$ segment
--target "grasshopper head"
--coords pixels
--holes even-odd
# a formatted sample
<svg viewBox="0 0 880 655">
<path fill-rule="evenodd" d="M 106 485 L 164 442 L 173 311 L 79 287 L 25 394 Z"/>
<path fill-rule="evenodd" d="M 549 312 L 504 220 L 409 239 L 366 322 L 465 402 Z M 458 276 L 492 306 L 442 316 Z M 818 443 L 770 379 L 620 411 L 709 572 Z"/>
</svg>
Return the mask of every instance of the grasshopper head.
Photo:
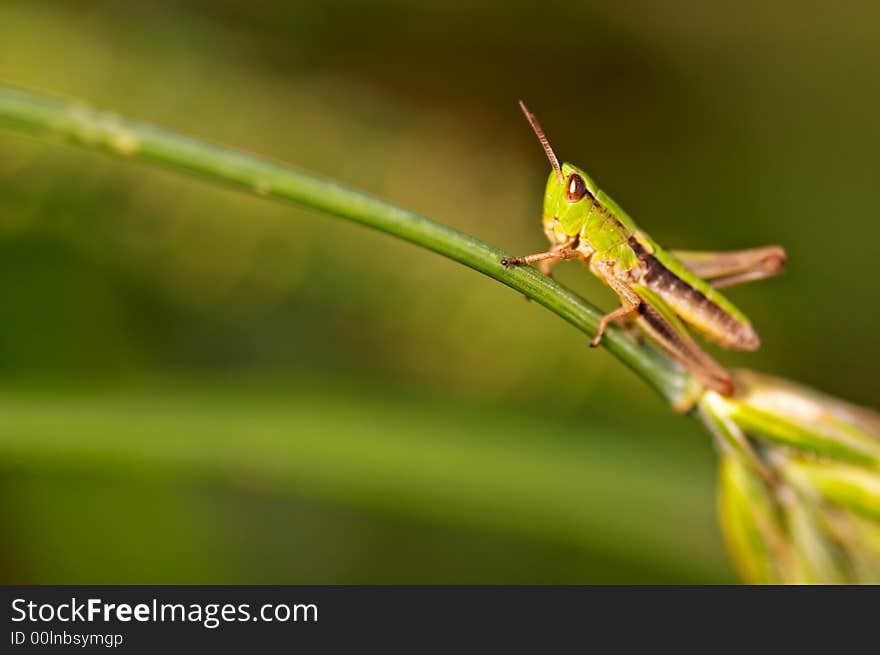
<svg viewBox="0 0 880 655">
<path fill-rule="evenodd" d="M 583 171 L 568 163 L 561 165 L 535 116 L 527 108 L 521 100 L 520 106 L 544 149 L 553 170 L 548 178 L 545 194 L 543 216 L 545 231 L 553 243 L 567 243 L 572 236 L 577 235 L 582 228 L 597 191 L 595 184 Z"/>
<path fill-rule="evenodd" d="M 597 189 L 592 179 L 580 169 L 566 162 L 560 168 L 559 173 L 553 171 L 548 178 L 545 193 L 543 213 L 546 231 L 551 225 L 556 236 L 551 238 L 559 242 L 567 241 L 571 237 L 577 235 L 583 226 L 590 209 L 595 200 Z"/>
</svg>

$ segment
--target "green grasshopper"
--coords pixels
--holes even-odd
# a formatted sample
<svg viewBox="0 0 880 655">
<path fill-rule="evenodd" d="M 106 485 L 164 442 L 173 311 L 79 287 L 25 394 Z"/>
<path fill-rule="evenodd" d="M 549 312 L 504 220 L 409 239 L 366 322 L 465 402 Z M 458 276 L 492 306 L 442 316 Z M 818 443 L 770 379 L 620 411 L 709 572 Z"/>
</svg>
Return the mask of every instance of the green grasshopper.
<svg viewBox="0 0 880 655">
<path fill-rule="evenodd" d="M 609 323 L 635 324 L 697 377 L 706 386 L 726 396 L 735 394 L 734 381 L 730 374 L 699 346 L 686 329 L 686 325 L 724 348 L 751 351 L 760 347 L 760 339 L 747 317 L 720 293 L 718 289 L 779 274 L 787 260 L 783 247 L 773 246 L 725 252 L 666 251 L 637 226 L 633 220 L 579 168 L 567 163 L 561 165 L 535 117 L 520 100 L 520 106 L 542 145 L 553 169 L 547 181 L 543 210 L 543 228 L 553 247 L 545 252 L 502 260 L 503 266 L 539 263 L 543 273 L 549 275 L 552 264 L 569 259 L 579 259 L 619 296 L 621 306 L 601 318 L 592 346 L 598 346 Z"/>
</svg>

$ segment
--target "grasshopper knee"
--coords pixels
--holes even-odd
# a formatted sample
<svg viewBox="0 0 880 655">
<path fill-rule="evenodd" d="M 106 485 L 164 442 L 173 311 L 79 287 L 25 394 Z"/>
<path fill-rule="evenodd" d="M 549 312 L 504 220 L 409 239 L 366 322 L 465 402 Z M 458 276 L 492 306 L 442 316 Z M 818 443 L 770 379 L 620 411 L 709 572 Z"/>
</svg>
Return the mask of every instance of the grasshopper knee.
<svg viewBox="0 0 880 655">
<path fill-rule="evenodd" d="M 772 275 L 782 271 L 787 263 L 788 257 L 784 248 L 780 246 L 769 246 L 763 259 L 763 264 L 768 273 Z"/>
</svg>

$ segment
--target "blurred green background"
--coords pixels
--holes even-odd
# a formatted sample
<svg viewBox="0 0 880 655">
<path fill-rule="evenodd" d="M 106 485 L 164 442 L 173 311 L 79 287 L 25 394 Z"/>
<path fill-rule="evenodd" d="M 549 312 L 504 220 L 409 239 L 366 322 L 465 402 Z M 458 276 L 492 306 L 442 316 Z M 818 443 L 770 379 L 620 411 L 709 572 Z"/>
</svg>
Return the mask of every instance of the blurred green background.
<svg viewBox="0 0 880 655">
<path fill-rule="evenodd" d="M 7 583 L 709 583 L 734 581 L 715 522 L 715 460 L 709 439 L 694 422 L 672 415 L 638 379 L 551 313 L 470 270 L 363 228 L 134 163 L 1 133 L 0 148 L 0 581 Z M 333 2 L 133 0 L 122 2 L 4 0 L 0 9 L 0 78 L 9 83 L 82 99 L 137 119 L 280 159 L 381 196 L 520 254 L 545 247 L 538 218 L 547 163 L 515 103 L 522 96 L 540 117 L 561 158 L 584 166 L 657 240 L 669 247 L 728 249 L 780 242 L 791 254 L 787 275 L 729 293 L 754 320 L 765 342 L 759 354 L 718 354 L 722 361 L 791 377 L 853 401 L 877 406 L 877 154 L 880 150 L 880 11 L 870 3 L 791 3 L 497 2 L 464 6 L 436 0 L 337 0 Z M 606 308 L 615 302 L 580 266 L 560 266 L 558 278 Z"/>
</svg>

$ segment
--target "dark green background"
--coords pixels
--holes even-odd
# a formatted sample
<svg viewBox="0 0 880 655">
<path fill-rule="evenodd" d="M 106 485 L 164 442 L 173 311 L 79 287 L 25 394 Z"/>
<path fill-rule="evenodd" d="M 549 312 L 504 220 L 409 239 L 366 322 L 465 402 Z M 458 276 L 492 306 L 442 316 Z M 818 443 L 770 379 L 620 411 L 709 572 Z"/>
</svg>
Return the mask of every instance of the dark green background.
<svg viewBox="0 0 880 655">
<path fill-rule="evenodd" d="M 329 583 L 506 582 L 733 582 L 715 524 L 713 446 L 695 423 L 671 414 L 640 381 L 556 317 L 469 270 L 357 226 L 104 156 L 3 135 L 0 139 L 0 576 L 3 582 Z M 463 8 L 452 2 L 113 1 L 4 1 L 0 7 L 0 79 L 26 87 L 81 98 L 121 114 L 286 161 L 397 202 L 519 254 L 545 247 L 538 218 L 547 165 L 515 102 L 522 96 L 539 115 L 560 156 L 587 169 L 657 241 L 670 247 L 729 249 L 780 242 L 791 254 L 786 276 L 729 293 L 755 321 L 765 345 L 758 354 L 720 354 L 722 361 L 788 376 L 857 402 L 876 406 L 877 298 L 880 13 L 869 4 L 741 2 L 725 7 L 693 2 L 496 2 Z M 559 268 L 559 278 L 607 308 L 614 298 L 576 264 Z"/>
</svg>

